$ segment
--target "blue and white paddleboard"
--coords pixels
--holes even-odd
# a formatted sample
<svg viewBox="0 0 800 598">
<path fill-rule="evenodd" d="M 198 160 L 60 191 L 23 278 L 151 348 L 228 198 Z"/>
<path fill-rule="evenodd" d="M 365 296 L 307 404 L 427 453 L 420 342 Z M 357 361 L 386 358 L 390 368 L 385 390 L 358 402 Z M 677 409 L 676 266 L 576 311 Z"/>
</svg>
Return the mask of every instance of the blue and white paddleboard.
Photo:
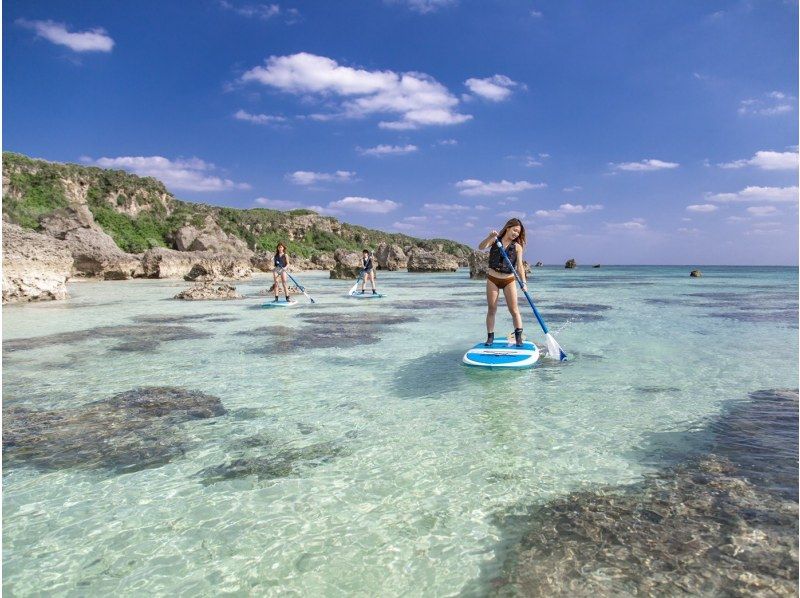
<svg viewBox="0 0 800 598">
<path fill-rule="evenodd" d="M 532 367 L 540 357 L 539 349 L 533 342 L 525 341 L 521 347 L 517 347 L 513 341 L 502 339 L 496 340 L 489 348 L 482 343 L 474 345 L 463 357 L 463 363 L 470 366 L 492 368 L 502 368 L 515 369 Z"/>
<path fill-rule="evenodd" d="M 355 293 L 347 296 L 349 297 L 359 299 L 375 299 L 384 297 L 381 293 L 374 294 L 370 292 L 368 293 Z"/>
<path fill-rule="evenodd" d="M 300 303 L 297 301 L 293 301 L 287 302 L 283 300 L 277 302 L 273 301 L 262 304 L 262 308 L 290 308 L 297 307 Z"/>
</svg>

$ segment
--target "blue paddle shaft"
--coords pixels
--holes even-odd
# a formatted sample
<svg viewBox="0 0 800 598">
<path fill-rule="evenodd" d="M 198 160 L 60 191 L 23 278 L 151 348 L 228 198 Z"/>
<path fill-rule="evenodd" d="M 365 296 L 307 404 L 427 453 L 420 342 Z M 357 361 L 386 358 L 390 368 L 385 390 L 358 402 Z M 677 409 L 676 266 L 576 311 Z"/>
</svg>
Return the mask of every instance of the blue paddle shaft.
<svg viewBox="0 0 800 598">
<path fill-rule="evenodd" d="M 524 284 L 510 260 L 499 238 L 495 238 L 495 243 L 499 249 L 502 256 L 514 275 L 519 285 L 534 313 L 541 327 L 545 334 L 549 333 L 548 329 L 546 325 L 528 293 L 523 287 Z"/>
<path fill-rule="evenodd" d="M 282 268 L 282 272 L 285 272 L 290 279 L 294 282 L 298 289 L 305 294 L 305 289 L 288 271 L 284 268 Z M 309 296 L 308 298 L 310 299 L 313 304 L 314 300 Z"/>
</svg>

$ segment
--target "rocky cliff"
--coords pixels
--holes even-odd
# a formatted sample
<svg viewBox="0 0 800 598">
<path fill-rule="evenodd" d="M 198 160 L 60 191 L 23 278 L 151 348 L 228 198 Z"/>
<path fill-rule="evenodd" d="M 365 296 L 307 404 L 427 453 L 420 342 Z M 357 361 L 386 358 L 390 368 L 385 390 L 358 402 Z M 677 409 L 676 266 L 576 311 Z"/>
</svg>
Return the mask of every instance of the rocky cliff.
<svg viewBox="0 0 800 598">
<path fill-rule="evenodd" d="M 308 210 L 279 211 L 258 208 L 245 210 L 181 201 L 168 192 L 160 181 L 119 171 L 72 164 L 54 163 L 7 152 L 3 155 L 3 221 L 62 242 L 73 258 L 67 275 L 119 279 L 135 277 L 185 277 L 199 267 L 209 275 L 235 279 L 249 276 L 253 269 L 270 270 L 272 253 L 278 242 L 284 242 L 295 268 L 332 269 L 335 250 L 358 251 L 365 247 L 383 249 L 378 266 L 385 269 L 404 268 L 407 254 L 415 249 L 445 253 L 461 265 L 466 265 L 470 249 L 464 245 L 443 239 L 423 240 L 401 234 L 387 233 L 341 222 Z"/>
</svg>

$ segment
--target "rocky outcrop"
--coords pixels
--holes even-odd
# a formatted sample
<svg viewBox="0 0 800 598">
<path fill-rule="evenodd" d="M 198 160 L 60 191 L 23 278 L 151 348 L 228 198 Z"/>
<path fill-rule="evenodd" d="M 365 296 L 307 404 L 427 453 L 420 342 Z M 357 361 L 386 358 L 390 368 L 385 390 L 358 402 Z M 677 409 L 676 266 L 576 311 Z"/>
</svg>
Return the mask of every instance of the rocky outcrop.
<svg viewBox="0 0 800 598">
<path fill-rule="evenodd" d="M 409 272 L 435 272 L 456 271 L 458 268 L 458 261 L 454 256 L 438 251 L 428 251 L 416 248 L 409 253 L 407 266 Z"/>
<path fill-rule="evenodd" d="M 179 228 L 173 235 L 173 246 L 180 251 L 208 251 L 217 253 L 252 254 L 244 241 L 233 235 L 226 233 L 212 217 L 207 215 L 202 228 L 186 225 Z"/>
<path fill-rule="evenodd" d="M 94 221 L 93 215 L 86 205 L 79 205 L 72 207 L 59 209 L 42 217 L 39 222 L 41 229 L 44 233 L 67 243 L 73 258 L 73 274 L 79 276 L 98 277 L 111 280 L 118 280 L 141 276 L 143 274 L 139 256 L 122 251 L 110 236 L 103 231 Z"/>
<path fill-rule="evenodd" d="M 249 278 L 252 274 L 252 267 L 249 256 L 241 255 L 229 255 L 206 252 L 181 252 L 164 248 L 155 248 L 146 251 L 142 259 L 142 265 L 144 276 L 150 278 L 183 278 L 189 280 L 237 280 Z"/>
<path fill-rule="evenodd" d="M 565 264 L 565 268 L 568 269 L 573 269 L 577 267 L 576 260 L 573 258 L 568 260 Z"/>
<path fill-rule="evenodd" d="M 275 282 L 266 290 L 259 292 L 259 295 L 268 296 L 275 296 Z M 287 289 L 290 295 L 302 294 L 301 292 L 297 287 L 287 283 Z M 282 296 L 284 292 L 282 283 L 278 283 L 278 295 Z"/>
<path fill-rule="evenodd" d="M 189 300 L 221 300 L 240 299 L 244 297 L 237 293 L 235 286 L 225 283 L 213 283 L 201 282 L 175 295 L 174 299 Z"/>
<path fill-rule="evenodd" d="M 341 249 L 335 251 L 334 256 L 335 264 L 334 268 L 330 270 L 330 279 L 353 279 L 358 277 L 362 267 L 361 254 L 354 252 L 349 252 Z"/>
<path fill-rule="evenodd" d="M 702 275 L 701 271 L 699 270 L 694 270 L 690 272 L 690 277 L 701 277 Z"/>
<path fill-rule="evenodd" d="M 479 251 L 473 251 L 469 258 L 470 279 L 486 279 L 489 266 L 488 253 Z"/>
<path fill-rule="evenodd" d="M 601 264 L 596 264 L 591 267 L 593 268 L 600 268 L 601 266 Z"/>
<path fill-rule="evenodd" d="M 380 243 L 376 249 L 375 254 L 375 258 L 380 269 L 385 270 L 394 271 L 407 268 L 407 264 L 408 258 L 400 245 Z"/>
<path fill-rule="evenodd" d="M 67 298 L 66 282 L 71 275 L 73 259 L 67 244 L 51 237 L 23 229 L 16 225 L 4 221 L 2 225 L 3 237 L 3 268 L 2 299 L 3 303 L 43 300 L 58 300 Z"/>
<path fill-rule="evenodd" d="M 535 267 L 543 267 L 544 265 L 542 261 L 538 261 L 535 263 Z"/>
</svg>

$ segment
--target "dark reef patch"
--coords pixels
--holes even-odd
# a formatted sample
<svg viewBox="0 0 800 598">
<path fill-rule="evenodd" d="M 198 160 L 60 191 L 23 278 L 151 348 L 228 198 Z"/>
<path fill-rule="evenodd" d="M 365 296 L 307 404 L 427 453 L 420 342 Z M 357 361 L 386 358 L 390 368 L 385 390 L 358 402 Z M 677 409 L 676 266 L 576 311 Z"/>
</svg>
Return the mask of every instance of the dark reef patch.
<svg viewBox="0 0 800 598">
<path fill-rule="evenodd" d="M 547 304 L 548 310 L 559 310 L 573 312 L 599 312 L 611 310 L 613 307 L 608 305 L 598 304 L 566 303 L 555 303 L 553 304 Z M 521 299 L 525 300 L 524 295 Z"/>
<path fill-rule="evenodd" d="M 117 326 L 106 326 L 70 332 L 59 333 L 37 337 L 24 338 L 8 340 L 3 343 L 3 352 L 7 354 L 19 351 L 32 350 L 57 345 L 71 345 L 97 339 L 107 339 L 121 341 L 110 350 L 127 351 L 151 351 L 161 343 L 177 340 L 188 340 L 206 338 L 212 335 L 186 326 L 176 325 L 119 325 Z"/>
<path fill-rule="evenodd" d="M 179 433 L 177 426 L 184 422 L 218 417 L 227 413 L 218 398 L 204 393 L 171 387 L 144 387 L 125 392 L 106 399 L 88 404 L 78 409 L 62 410 L 32 410 L 20 407 L 3 408 L 3 467 L 30 466 L 45 471 L 77 467 L 106 469 L 118 473 L 126 473 L 163 465 L 187 450 L 187 445 Z"/>
<path fill-rule="evenodd" d="M 798 312 L 795 310 L 778 310 L 774 311 L 762 310 L 760 311 L 737 311 L 715 312 L 708 314 L 711 317 L 741 322 L 763 323 L 767 322 L 787 324 L 794 328 L 798 328 Z"/>
<path fill-rule="evenodd" d="M 300 448 L 283 450 L 275 454 L 255 457 L 249 456 L 236 458 L 227 463 L 217 466 L 204 469 L 198 473 L 204 485 L 210 485 L 221 481 L 232 480 L 254 476 L 260 481 L 265 481 L 299 475 L 304 469 L 320 466 L 331 461 L 343 453 L 343 447 L 333 442 L 323 442 Z"/>
<path fill-rule="evenodd" d="M 483 582 L 496 596 L 719 595 L 763 595 L 796 596 L 798 577 L 798 391 L 773 390 L 751 393 L 750 400 L 731 403 L 721 416 L 699 431 L 683 434 L 693 448 L 678 465 L 664 468 L 634 486 L 575 492 L 563 498 L 529 508 L 527 514 L 503 517 L 500 524 L 507 530 L 523 530 L 516 546 L 507 556 L 501 570 L 486 568 Z"/>
<path fill-rule="evenodd" d="M 463 349 L 430 353 L 412 360 L 400 368 L 392 380 L 392 392 L 402 398 L 411 399 L 436 396 L 457 389 L 466 382 L 463 369 L 460 365 L 464 354 Z"/>
</svg>

